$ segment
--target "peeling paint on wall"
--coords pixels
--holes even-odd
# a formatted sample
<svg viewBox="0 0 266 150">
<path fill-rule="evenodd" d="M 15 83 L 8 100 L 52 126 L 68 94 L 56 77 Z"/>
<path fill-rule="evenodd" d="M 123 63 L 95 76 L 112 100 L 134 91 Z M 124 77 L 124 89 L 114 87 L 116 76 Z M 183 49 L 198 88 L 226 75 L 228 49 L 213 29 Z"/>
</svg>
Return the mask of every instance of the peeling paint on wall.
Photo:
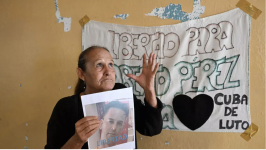
<svg viewBox="0 0 266 150">
<path fill-rule="evenodd" d="M 58 24 L 59 23 L 63 22 L 64 24 L 64 31 L 66 32 L 70 31 L 71 25 L 71 17 L 69 18 L 65 17 L 61 17 L 60 12 L 58 6 L 58 0 L 55 0 L 56 13 L 55 13 L 57 20 Z"/>
<path fill-rule="evenodd" d="M 128 14 L 118 14 L 113 17 L 115 18 L 120 18 L 124 20 L 130 15 Z"/>
<path fill-rule="evenodd" d="M 201 6 L 200 4 L 201 0 L 194 0 L 193 11 L 190 13 L 189 13 L 182 11 L 182 6 L 179 4 L 174 4 L 170 3 L 168 6 L 164 7 L 157 8 L 153 9 L 151 13 L 145 14 L 147 16 L 157 16 L 161 18 L 162 19 L 168 19 L 179 20 L 182 22 L 184 22 L 190 20 L 199 19 L 201 14 L 203 14 L 205 11 L 205 6 Z"/>
</svg>

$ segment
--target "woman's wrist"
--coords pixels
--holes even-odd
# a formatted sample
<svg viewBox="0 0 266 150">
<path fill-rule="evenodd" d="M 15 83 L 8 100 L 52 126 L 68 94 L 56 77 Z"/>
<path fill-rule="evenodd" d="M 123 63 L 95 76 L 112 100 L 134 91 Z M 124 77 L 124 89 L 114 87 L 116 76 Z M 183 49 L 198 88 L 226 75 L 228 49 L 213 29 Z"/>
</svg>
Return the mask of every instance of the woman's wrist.
<svg viewBox="0 0 266 150">
<path fill-rule="evenodd" d="M 82 147 L 85 143 L 86 142 L 83 142 L 77 138 L 76 134 L 74 134 L 65 144 L 62 148 L 61 146 L 61 149 L 81 149 Z"/>
<path fill-rule="evenodd" d="M 154 89 L 144 89 L 145 97 L 147 101 L 152 107 L 157 108 L 157 101 Z"/>
</svg>

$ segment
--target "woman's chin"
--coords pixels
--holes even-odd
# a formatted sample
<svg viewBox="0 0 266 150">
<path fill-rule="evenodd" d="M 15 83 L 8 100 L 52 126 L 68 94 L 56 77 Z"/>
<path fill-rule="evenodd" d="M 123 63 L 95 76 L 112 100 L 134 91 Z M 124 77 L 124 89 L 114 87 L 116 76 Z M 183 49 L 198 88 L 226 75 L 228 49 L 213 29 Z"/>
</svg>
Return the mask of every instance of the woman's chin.
<svg viewBox="0 0 266 150">
<path fill-rule="evenodd" d="M 107 91 L 112 90 L 115 84 L 113 81 L 113 83 L 109 82 L 111 83 L 107 83 L 102 86 L 103 91 Z"/>
</svg>

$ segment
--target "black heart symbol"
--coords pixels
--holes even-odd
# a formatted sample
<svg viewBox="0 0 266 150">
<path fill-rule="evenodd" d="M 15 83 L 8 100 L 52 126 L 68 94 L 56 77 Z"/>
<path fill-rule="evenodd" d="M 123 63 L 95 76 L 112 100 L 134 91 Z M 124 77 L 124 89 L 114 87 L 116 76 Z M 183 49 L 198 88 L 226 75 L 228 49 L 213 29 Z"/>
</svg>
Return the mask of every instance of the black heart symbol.
<svg viewBox="0 0 266 150">
<path fill-rule="evenodd" d="M 174 97 L 173 101 L 173 105 L 174 111 L 177 116 L 182 123 L 187 127 L 192 130 L 195 130 L 202 126 L 209 118 L 211 115 L 214 107 L 214 103 L 212 97 L 209 96 L 204 94 L 199 94 L 201 95 L 198 95 L 192 99 L 189 97 L 185 95 L 178 95 Z"/>
</svg>

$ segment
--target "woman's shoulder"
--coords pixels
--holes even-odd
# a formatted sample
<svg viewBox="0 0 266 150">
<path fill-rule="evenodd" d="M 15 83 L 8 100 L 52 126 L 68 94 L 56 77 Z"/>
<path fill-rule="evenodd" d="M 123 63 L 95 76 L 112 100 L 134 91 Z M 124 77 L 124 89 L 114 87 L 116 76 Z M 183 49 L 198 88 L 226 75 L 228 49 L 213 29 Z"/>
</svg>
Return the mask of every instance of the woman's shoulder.
<svg viewBox="0 0 266 150">
<path fill-rule="evenodd" d="M 71 95 L 73 96 L 69 96 L 59 99 L 61 100 L 58 100 L 52 112 L 52 114 L 48 123 L 48 126 L 53 126 L 61 122 L 65 123 L 69 122 L 69 121 L 73 115 L 73 111 L 74 113 L 77 107 L 75 107 L 76 103 L 75 101 L 77 101 L 78 95 Z"/>
<path fill-rule="evenodd" d="M 65 97 L 60 99 L 57 103 L 55 107 L 58 108 L 62 108 L 60 109 L 64 108 L 67 109 L 73 107 L 73 105 L 74 105 L 78 102 L 79 96 L 79 94 L 75 94 L 75 95 Z"/>
</svg>

